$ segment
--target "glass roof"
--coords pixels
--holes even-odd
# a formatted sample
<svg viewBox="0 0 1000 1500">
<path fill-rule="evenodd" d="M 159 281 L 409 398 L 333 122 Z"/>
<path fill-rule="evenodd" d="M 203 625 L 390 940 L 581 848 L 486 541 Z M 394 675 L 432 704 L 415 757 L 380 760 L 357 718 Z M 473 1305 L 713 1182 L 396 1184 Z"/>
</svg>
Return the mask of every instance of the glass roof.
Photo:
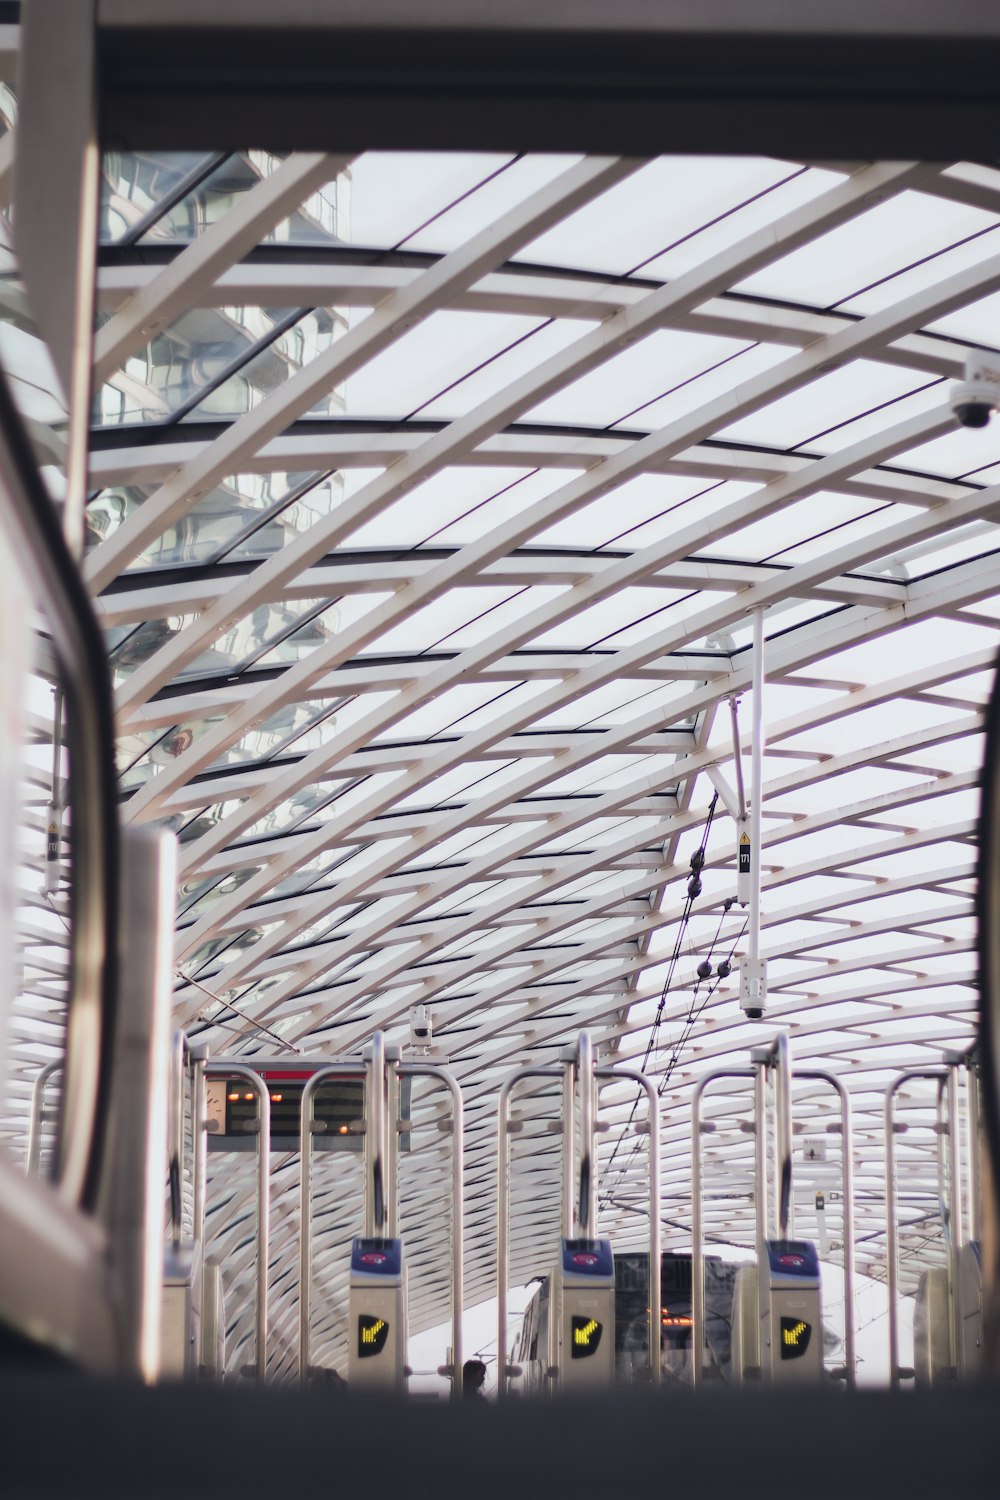
<svg viewBox="0 0 1000 1500">
<path fill-rule="evenodd" d="M 641 1065 L 661 1083 L 668 1246 L 689 1243 L 690 1090 L 709 1066 L 745 1064 L 750 1046 L 786 1030 L 795 1062 L 842 1075 L 856 1107 L 860 1270 L 884 1275 L 880 1093 L 896 1069 L 969 1044 L 975 1027 L 972 883 L 982 709 L 997 641 L 1000 437 L 955 427 L 946 399 L 970 347 L 1000 348 L 1000 167 L 869 162 L 835 167 L 776 160 L 365 153 L 308 188 L 295 215 L 260 225 L 258 249 L 224 259 L 231 219 L 273 174 L 300 171 L 299 161 L 253 152 L 105 158 L 87 574 L 103 619 L 118 695 L 123 816 L 170 821 L 182 839 L 175 1015 L 216 1053 L 356 1051 L 378 1026 L 406 1046 L 412 1005 L 434 1012 L 433 1058 L 452 1066 L 468 1092 L 471 1302 L 491 1293 L 495 1089 L 516 1063 L 550 1061 L 586 1026 L 605 1061 Z M 763 948 L 771 966 L 768 1015 L 748 1023 L 737 1002 L 748 915 L 736 902 L 737 737 L 749 782 L 752 610 L 765 610 Z M 606 1091 L 601 1221 L 621 1244 L 640 1243 L 642 1140 L 629 1135 L 632 1096 Z M 723 1120 L 747 1102 L 718 1097 L 719 1133 L 708 1155 L 710 1233 L 732 1244 L 752 1239 L 751 1142 Z M 527 1135 L 534 1195 L 519 1211 L 539 1235 L 554 1235 L 559 1183 L 551 1138 Z M 417 1265 L 418 1327 L 444 1316 L 447 1288 L 430 1263 Z M 936 1194 L 931 1146 L 906 1178 L 913 1221 Z M 798 1227 L 805 1235 L 827 1165 L 802 1162 Z M 903 1244 L 907 1276 L 929 1255 L 923 1230 Z M 515 1275 L 537 1272 L 527 1234 L 514 1244 Z M 418 1213 L 435 1211 L 430 1180 L 407 1188 Z M 688 899 L 691 854 L 706 850 L 701 893 Z M 348 1210 L 329 1193 L 330 1234 Z"/>
</svg>

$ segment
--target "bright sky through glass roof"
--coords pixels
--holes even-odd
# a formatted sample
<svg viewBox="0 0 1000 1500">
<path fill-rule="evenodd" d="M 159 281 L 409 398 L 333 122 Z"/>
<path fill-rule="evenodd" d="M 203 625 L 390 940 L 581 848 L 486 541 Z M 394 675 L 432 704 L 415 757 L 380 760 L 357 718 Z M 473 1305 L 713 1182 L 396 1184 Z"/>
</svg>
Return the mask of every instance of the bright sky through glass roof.
<svg viewBox="0 0 1000 1500">
<path fill-rule="evenodd" d="M 167 818 L 182 840 L 176 1019 L 220 1052 L 356 1052 L 378 1026 L 407 1046 L 412 1005 L 435 1012 L 433 1057 L 452 1066 L 468 1092 L 471 1208 L 468 1299 L 491 1294 L 495 1089 L 518 1061 L 548 1062 L 586 1025 L 608 1062 L 642 1063 L 662 1087 L 669 1246 L 686 1246 L 690 1092 L 697 1077 L 784 1029 L 802 1066 L 828 1066 L 846 1079 L 856 1105 L 861 1270 L 884 1274 L 880 1094 L 895 1069 L 971 1041 L 976 1007 L 971 911 L 982 702 L 997 635 L 1000 438 L 955 427 L 947 399 L 970 346 L 1000 348 L 1000 170 L 990 166 L 775 161 L 369 153 L 321 171 L 257 151 L 229 158 L 107 158 L 88 560 L 117 680 L 125 818 Z M 746 946 L 746 912 L 736 904 L 732 701 L 749 780 L 751 610 L 766 610 L 763 934 L 772 987 L 766 1020 L 749 1024 L 738 1007 L 736 965 Z M 614 1091 L 601 1141 L 605 1226 L 622 1246 L 641 1240 L 641 1138 L 628 1134 L 632 1100 Z M 751 1141 L 736 1125 L 708 1164 L 710 1234 L 741 1245 L 752 1237 Z M 534 1165 L 513 1274 L 544 1270 L 559 1203 L 554 1143 L 541 1129 L 518 1144 Z M 447 1287 L 422 1250 L 413 1268 L 417 1327 L 443 1316 Z M 404 1214 L 431 1215 L 448 1148 L 427 1135 L 431 1177 L 404 1189 Z M 299 212 L 269 221 L 262 187 L 277 174 L 302 185 Z M 809 1236 L 819 1170 L 802 1164 L 798 1229 Z M 259 250 L 226 252 L 235 213 L 254 215 Z M 350 1205 L 323 1187 L 331 1237 L 350 1222 Z M 903 1253 L 908 1278 L 940 1248 L 914 1237 Z M 933 1178 L 933 1152 L 913 1157 L 914 1205 Z M 703 892 L 688 901 L 689 859 L 704 840 Z M 333 1316 L 318 1343 L 343 1337 Z"/>
</svg>

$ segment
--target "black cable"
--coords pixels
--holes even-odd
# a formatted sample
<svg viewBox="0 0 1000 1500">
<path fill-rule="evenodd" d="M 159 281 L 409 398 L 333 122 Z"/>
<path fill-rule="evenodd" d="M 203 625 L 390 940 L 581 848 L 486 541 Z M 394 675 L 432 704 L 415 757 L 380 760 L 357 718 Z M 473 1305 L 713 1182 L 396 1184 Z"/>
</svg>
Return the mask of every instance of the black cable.
<svg viewBox="0 0 1000 1500">
<path fill-rule="evenodd" d="M 670 991 L 676 966 L 680 958 L 684 937 L 690 918 L 694 901 L 700 893 L 700 872 L 704 865 L 707 842 L 718 801 L 718 793 L 714 792 L 709 806 L 700 842 L 691 860 L 691 873 L 688 877 L 688 887 L 671 957 L 644 1054 L 641 1070 L 644 1074 L 654 1049 L 656 1038 L 667 996 Z M 627 1121 L 613 1149 L 606 1171 L 610 1171 L 627 1134 L 633 1124 L 639 1104 L 638 1097 L 634 1102 Z"/>
<path fill-rule="evenodd" d="M 719 973 L 699 1006 L 695 1009 L 700 982 L 695 984 L 690 1010 L 682 1033 L 675 1043 L 671 1056 L 657 1089 L 658 1096 L 662 1097 L 682 1052 L 703 1012 L 716 993 L 722 978 L 728 976 L 735 950 L 745 934 L 749 920 L 745 917 L 742 929 L 732 941 L 725 963 L 727 967 L 725 975 Z M 639 1101 L 637 1101 L 609 1162 L 609 1170 L 630 1127 Z M 734 903 L 730 901 L 724 908 L 712 947 L 713 951 L 721 932 L 722 923 Z M 621 1171 L 627 1170 L 640 1148 L 640 1142 L 636 1139 L 629 1161 Z M 603 1203 L 611 1201 L 606 1193 Z"/>
</svg>

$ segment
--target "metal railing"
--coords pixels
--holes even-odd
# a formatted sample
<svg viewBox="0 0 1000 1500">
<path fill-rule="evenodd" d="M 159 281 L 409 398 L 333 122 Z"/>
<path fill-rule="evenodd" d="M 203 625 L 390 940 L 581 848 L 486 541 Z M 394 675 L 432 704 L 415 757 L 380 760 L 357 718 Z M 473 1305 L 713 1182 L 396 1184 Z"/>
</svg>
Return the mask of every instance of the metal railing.
<svg viewBox="0 0 1000 1500">
<path fill-rule="evenodd" d="M 66 743 L 70 755 L 72 824 L 70 905 L 71 978 L 63 1091 L 53 1176 L 65 1201 L 93 1210 L 98 1200 L 108 1122 L 109 1078 L 114 1041 L 119 874 L 119 840 L 112 689 L 103 636 L 78 569 L 67 548 L 57 516 L 37 464 L 31 442 L 4 375 L 0 371 L 0 493 L 5 545 L 16 555 L 48 624 L 61 671 L 66 713 Z"/>
</svg>

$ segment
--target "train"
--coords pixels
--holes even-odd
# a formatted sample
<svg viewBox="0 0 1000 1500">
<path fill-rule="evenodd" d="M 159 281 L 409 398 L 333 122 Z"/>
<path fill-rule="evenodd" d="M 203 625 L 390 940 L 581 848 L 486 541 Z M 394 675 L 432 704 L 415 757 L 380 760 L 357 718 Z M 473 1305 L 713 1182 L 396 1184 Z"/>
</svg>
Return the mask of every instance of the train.
<svg viewBox="0 0 1000 1500">
<path fill-rule="evenodd" d="M 645 1251 L 615 1254 L 615 1361 L 616 1383 L 624 1386 L 640 1384 L 649 1379 L 648 1339 L 649 1257 Z M 660 1358 L 662 1383 L 691 1385 L 693 1350 L 692 1254 L 667 1251 L 661 1255 L 661 1315 Z M 550 1277 L 542 1276 L 523 1313 L 522 1324 L 512 1350 L 512 1365 L 517 1372 L 510 1389 L 528 1394 L 543 1390 L 549 1382 L 552 1343 Z M 705 1323 L 706 1327 L 705 1378 L 729 1383 L 731 1374 L 731 1344 L 736 1265 L 711 1254 L 705 1257 Z"/>
</svg>

